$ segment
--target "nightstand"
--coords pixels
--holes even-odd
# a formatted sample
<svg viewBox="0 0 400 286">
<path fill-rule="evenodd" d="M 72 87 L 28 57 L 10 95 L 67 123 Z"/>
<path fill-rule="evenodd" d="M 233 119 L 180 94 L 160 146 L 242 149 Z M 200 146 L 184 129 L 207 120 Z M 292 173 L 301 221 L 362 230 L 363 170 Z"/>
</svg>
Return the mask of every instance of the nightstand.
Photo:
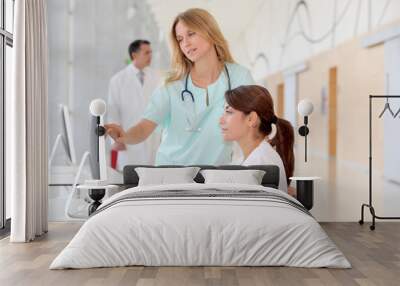
<svg viewBox="0 0 400 286">
<path fill-rule="evenodd" d="M 313 187 L 314 181 L 322 178 L 318 177 L 290 177 L 289 179 L 296 181 L 297 200 L 302 203 L 304 207 L 308 210 L 311 210 L 313 206 L 313 202 L 314 198 L 313 191 L 314 193 Z"/>
<path fill-rule="evenodd" d="M 79 185 L 78 184 L 77 189 L 83 189 L 88 190 L 88 193 L 89 197 L 94 201 L 89 205 L 88 210 L 89 217 L 101 204 L 100 200 L 101 201 L 107 193 L 109 197 L 117 192 L 119 188 L 119 186 L 115 185 L 108 185 L 102 186 L 90 185 L 82 184 L 84 185 Z"/>
</svg>

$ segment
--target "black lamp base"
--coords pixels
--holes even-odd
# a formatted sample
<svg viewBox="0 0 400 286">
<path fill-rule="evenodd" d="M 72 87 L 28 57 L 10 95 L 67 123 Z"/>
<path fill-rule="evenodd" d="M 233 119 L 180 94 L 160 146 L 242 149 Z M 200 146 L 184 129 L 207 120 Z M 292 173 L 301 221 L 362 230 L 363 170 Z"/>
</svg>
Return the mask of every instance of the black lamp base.
<svg viewBox="0 0 400 286">
<path fill-rule="evenodd" d="M 106 189 L 89 189 L 88 193 L 90 198 L 93 199 L 93 203 L 92 203 L 89 205 L 88 210 L 89 216 L 97 210 L 97 209 L 101 204 L 100 200 L 105 196 Z"/>
<path fill-rule="evenodd" d="M 297 200 L 300 201 L 307 210 L 311 210 L 313 206 L 314 197 L 313 194 L 314 194 L 313 187 L 313 180 L 298 180 L 297 182 L 296 180 L 297 194 Z"/>
<path fill-rule="evenodd" d="M 309 133 L 309 128 L 305 125 L 302 126 L 298 129 L 299 135 L 303 136 L 307 136 Z"/>
</svg>

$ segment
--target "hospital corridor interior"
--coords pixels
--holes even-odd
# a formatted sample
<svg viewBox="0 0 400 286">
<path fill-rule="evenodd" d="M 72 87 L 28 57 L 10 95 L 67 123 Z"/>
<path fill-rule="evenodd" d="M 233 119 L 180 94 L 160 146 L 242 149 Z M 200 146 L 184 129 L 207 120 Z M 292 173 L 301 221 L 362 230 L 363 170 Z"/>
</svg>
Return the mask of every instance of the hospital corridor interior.
<svg viewBox="0 0 400 286">
<path fill-rule="evenodd" d="M 328 285 L 399 285 L 400 256 L 400 0 L 253 0 L 243 1 L 207 0 L 0 0 L 0 172 L 0 285 Z"/>
</svg>

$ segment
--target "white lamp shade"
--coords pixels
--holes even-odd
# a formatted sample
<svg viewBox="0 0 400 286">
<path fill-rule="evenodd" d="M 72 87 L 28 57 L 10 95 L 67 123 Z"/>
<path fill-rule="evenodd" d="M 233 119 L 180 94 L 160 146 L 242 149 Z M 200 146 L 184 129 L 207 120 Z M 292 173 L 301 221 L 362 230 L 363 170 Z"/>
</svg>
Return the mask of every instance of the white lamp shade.
<svg viewBox="0 0 400 286">
<path fill-rule="evenodd" d="M 299 114 L 303 116 L 307 116 L 311 114 L 313 111 L 314 106 L 313 106 L 312 102 L 306 99 L 302 100 L 301 100 L 298 105 L 298 110 Z"/>
<path fill-rule="evenodd" d="M 96 99 L 92 101 L 91 101 L 89 109 L 90 109 L 90 113 L 94 116 L 101 116 L 105 114 L 106 110 L 106 104 L 104 100 L 100 99 Z"/>
</svg>

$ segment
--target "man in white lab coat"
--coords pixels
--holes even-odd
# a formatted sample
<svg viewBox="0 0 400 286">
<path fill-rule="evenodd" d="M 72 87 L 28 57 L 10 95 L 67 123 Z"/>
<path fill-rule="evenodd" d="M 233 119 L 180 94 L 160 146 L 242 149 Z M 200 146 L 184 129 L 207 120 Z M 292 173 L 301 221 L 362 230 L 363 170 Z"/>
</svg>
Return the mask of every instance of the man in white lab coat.
<svg viewBox="0 0 400 286">
<path fill-rule="evenodd" d="M 120 124 L 126 130 L 138 123 L 141 119 L 150 97 L 155 89 L 160 83 L 160 77 L 159 73 L 149 67 L 152 57 L 152 49 L 149 41 L 145 40 L 136 40 L 130 44 L 128 50 L 132 63 L 116 74 L 112 77 L 109 84 L 108 104 L 107 115 L 109 120 L 106 121 Z M 153 136 L 142 143 L 135 145 L 126 145 L 119 143 L 113 142 L 110 149 L 118 151 L 117 169 L 122 170 L 125 165 L 130 164 L 154 164 L 155 160 L 155 156 L 160 140 L 160 136 L 154 132 Z"/>
</svg>

